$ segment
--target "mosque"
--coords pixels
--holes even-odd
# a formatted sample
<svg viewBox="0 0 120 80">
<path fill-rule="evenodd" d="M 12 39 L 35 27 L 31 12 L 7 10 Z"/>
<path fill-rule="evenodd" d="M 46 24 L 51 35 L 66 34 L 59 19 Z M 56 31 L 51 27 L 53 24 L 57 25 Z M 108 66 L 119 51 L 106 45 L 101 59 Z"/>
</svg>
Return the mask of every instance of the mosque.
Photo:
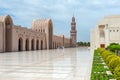
<svg viewBox="0 0 120 80">
<path fill-rule="evenodd" d="M 64 48 L 72 47 L 76 47 L 76 35 L 77 31 L 76 30 L 76 25 L 75 18 L 73 15 L 71 25 L 70 38 L 67 38 L 63 35 L 57 36 L 59 35 L 53 35 L 53 24 L 51 19 L 38 19 L 33 21 L 30 29 L 26 28 L 23 27 L 18 25 L 14 25 L 12 18 L 8 15 L 4 16 L 0 16 L 0 52 L 10 52 L 27 51 L 37 50 L 50 49 L 55 49 L 61 47 L 66 47 Z"/>
<path fill-rule="evenodd" d="M 120 15 L 113 15 L 109 16 L 105 16 L 104 19 L 100 20 L 98 24 L 91 32 L 91 48 L 94 48 L 92 49 L 100 47 L 103 48 L 107 47 L 110 43 L 120 43 Z"/>
</svg>

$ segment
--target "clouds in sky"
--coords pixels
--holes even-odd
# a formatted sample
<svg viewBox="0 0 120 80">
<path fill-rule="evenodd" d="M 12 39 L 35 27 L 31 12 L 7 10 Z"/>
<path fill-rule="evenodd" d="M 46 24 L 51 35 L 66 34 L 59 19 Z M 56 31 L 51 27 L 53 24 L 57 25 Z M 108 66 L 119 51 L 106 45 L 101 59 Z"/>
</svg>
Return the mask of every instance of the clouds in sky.
<svg viewBox="0 0 120 80">
<path fill-rule="evenodd" d="M 74 15 L 76 19 L 77 27 L 77 35 L 78 41 L 89 41 L 90 36 L 90 32 L 91 28 L 94 28 L 98 22 L 98 20 L 102 19 L 103 17 L 107 15 L 111 15 L 120 14 L 120 1 L 118 0 L 0 0 L 0 15 L 4 15 L 8 14 L 13 17 L 14 24 L 19 25 L 20 25 L 31 28 L 31 23 L 33 19 L 44 18 L 51 18 L 53 22 L 54 26 L 54 34 L 64 34 L 69 37 L 70 33 L 69 34 L 70 30 L 71 24 L 70 26 L 72 16 Z"/>
</svg>

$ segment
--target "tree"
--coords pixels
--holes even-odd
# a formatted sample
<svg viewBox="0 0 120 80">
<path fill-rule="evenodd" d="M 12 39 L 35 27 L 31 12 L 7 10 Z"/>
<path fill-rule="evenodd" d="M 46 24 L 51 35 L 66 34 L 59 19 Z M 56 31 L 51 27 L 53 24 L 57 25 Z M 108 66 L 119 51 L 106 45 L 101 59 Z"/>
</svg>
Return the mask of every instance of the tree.
<svg viewBox="0 0 120 80">
<path fill-rule="evenodd" d="M 85 42 L 79 41 L 81 42 L 77 42 L 78 46 L 90 46 L 90 42 Z"/>
<path fill-rule="evenodd" d="M 115 76 L 117 80 L 120 80 L 120 65 L 116 67 L 114 73 Z"/>
</svg>

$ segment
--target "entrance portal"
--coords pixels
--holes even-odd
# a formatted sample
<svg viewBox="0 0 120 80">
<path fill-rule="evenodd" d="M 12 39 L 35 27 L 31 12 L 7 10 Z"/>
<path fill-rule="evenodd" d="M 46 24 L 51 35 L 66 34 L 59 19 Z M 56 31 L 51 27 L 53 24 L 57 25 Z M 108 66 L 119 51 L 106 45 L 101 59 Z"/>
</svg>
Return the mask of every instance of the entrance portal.
<svg viewBox="0 0 120 80">
<path fill-rule="evenodd" d="M 105 48 L 105 44 L 100 44 L 101 49 L 102 48 Z"/>
</svg>

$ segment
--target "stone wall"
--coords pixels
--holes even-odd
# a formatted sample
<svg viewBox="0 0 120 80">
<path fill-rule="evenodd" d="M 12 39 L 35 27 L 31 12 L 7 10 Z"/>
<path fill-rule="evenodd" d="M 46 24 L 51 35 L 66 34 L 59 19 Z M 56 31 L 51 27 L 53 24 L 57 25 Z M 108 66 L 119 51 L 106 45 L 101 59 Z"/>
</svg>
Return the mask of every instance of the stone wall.
<svg viewBox="0 0 120 80">
<path fill-rule="evenodd" d="M 38 46 L 38 50 L 43 49 L 46 49 L 46 34 L 41 32 L 34 31 L 31 29 L 24 28 L 20 26 L 15 26 L 14 28 L 14 32 L 13 30 L 14 38 L 13 36 L 14 40 L 13 38 L 14 44 L 13 43 L 14 47 L 13 50 L 15 51 L 19 51 L 18 47 L 19 43 L 19 39 L 22 39 L 23 43 L 22 41 L 22 51 L 26 51 L 26 45 L 28 45 L 28 50 L 33 50 L 30 48 L 32 48 L 32 39 L 34 44 L 33 45 L 34 46 L 33 49 L 34 50 L 37 50 L 37 44 Z"/>
<path fill-rule="evenodd" d="M 4 51 L 3 46 L 3 25 L 1 21 L 0 24 L 0 52 L 3 52 Z"/>
<path fill-rule="evenodd" d="M 70 38 L 63 37 L 65 36 L 63 35 L 59 36 L 55 35 L 53 37 L 53 27 L 52 20 L 50 19 L 44 19 L 36 20 L 32 22 L 32 26 L 31 29 L 26 28 L 21 26 L 15 25 L 14 24 L 10 16 L 8 15 L 6 16 L 0 16 L 0 52 L 19 51 L 29 51 L 34 50 L 51 49 L 55 49 L 61 47 L 71 47 L 71 42 L 72 42 Z"/>
<path fill-rule="evenodd" d="M 93 48 L 97 48 L 102 46 L 100 45 L 104 46 L 103 45 L 106 47 L 111 43 L 120 43 L 120 15 L 117 15 L 113 16 L 107 16 L 103 18 L 103 19 L 99 21 L 97 26 L 91 31 L 91 47 Z"/>
</svg>

